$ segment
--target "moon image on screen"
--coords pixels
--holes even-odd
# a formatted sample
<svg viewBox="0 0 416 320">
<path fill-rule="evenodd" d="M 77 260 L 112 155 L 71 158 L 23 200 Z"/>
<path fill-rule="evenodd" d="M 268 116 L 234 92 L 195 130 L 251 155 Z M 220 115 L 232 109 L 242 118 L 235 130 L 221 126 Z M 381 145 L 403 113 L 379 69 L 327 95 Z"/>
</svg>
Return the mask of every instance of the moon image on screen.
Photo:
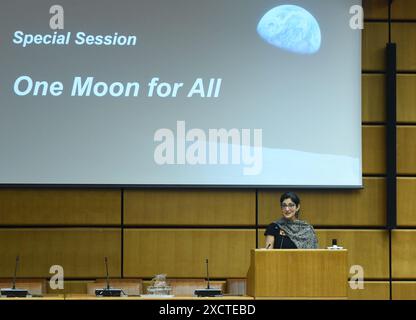
<svg viewBox="0 0 416 320">
<path fill-rule="evenodd" d="M 295 5 L 281 5 L 270 10 L 262 17 L 257 26 L 257 31 L 261 38 L 271 45 L 287 51 L 299 54 L 313 54 L 319 51 L 321 44 L 321 33 L 319 25 L 313 15 L 303 8 Z"/>
</svg>

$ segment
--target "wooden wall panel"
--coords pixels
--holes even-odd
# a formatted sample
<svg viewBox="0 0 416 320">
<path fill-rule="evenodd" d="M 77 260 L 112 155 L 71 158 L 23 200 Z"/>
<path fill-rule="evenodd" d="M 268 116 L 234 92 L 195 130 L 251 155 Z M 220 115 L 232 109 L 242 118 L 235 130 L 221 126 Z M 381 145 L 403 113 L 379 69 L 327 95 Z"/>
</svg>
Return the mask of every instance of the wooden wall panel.
<svg viewBox="0 0 416 320">
<path fill-rule="evenodd" d="M 392 233 L 392 274 L 394 279 L 416 279 L 416 245 L 415 247 L 416 239 L 416 230 L 394 230 Z"/>
<path fill-rule="evenodd" d="M 385 101 L 386 97 L 385 90 L 385 76 L 378 74 L 362 74 L 362 122 L 384 122 L 386 119 L 386 105 Z"/>
<path fill-rule="evenodd" d="M 363 173 L 366 174 L 384 174 L 386 171 L 386 131 L 385 126 L 374 125 L 370 126 L 362 126 L 362 151 Z"/>
<path fill-rule="evenodd" d="M 320 248 L 325 248 L 331 244 L 332 239 L 338 239 L 338 245 L 342 246 L 348 250 L 348 258 L 350 266 L 353 265 L 361 265 L 364 269 L 364 279 L 387 279 L 389 276 L 389 239 L 388 232 L 383 230 L 321 230 L 316 231 L 319 241 Z"/>
<path fill-rule="evenodd" d="M 125 231 L 124 246 L 124 277 L 152 277 L 156 274 L 165 273 L 170 277 L 202 278 L 206 276 L 205 258 L 209 259 L 210 276 L 214 278 L 245 277 L 249 266 L 250 250 L 256 246 L 255 230 L 230 230 L 192 229 L 129 229 Z"/>
<path fill-rule="evenodd" d="M 416 19 L 416 1 L 412 0 L 399 0 L 397 1 L 393 1 L 392 6 L 391 14 L 393 19 Z"/>
<path fill-rule="evenodd" d="M 314 225 L 325 226 L 384 226 L 386 222 L 386 208 L 385 204 L 386 200 L 385 196 L 386 188 L 385 179 L 381 178 L 363 178 L 364 188 L 359 190 L 305 190 L 297 191 L 301 199 L 301 219 L 305 219 Z M 279 198 L 282 191 L 264 190 L 259 191 L 259 202 L 258 206 L 259 214 L 259 225 L 267 225 L 281 217 L 281 212 L 279 204 Z"/>
<path fill-rule="evenodd" d="M 124 194 L 125 204 L 125 224 L 128 225 L 255 225 L 255 190 L 206 190 L 202 189 L 196 190 L 173 190 L 126 190 Z"/>
<path fill-rule="evenodd" d="M 365 23 L 364 29 L 362 35 L 362 69 L 365 71 L 380 71 L 385 70 L 385 48 L 388 41 L 388 27 L 387 23 Z"/>
<path fill-rule="evenodd" d="M 398 74 L 397 77 L 397 121 L 399 122 L 416 123 L 416 75 L 412 74 Z"/>
<path fill-rule="evenodd" d="M 259 230 L 258 228 L 257 235 L 258 239 L 258 243 L 256 249 L 265 248 L 265 238 L 264 233 L 266 229 L 267 228 L 260 228 Z"/>
<path fill-rule="evenodd" d="M 388 17 L 388 6 L 387 1 L 383 0 L 363 0 L 362 3 L 364 10 L 364 18 L 367 19 L 387 19 Z"/>
<path fill-rule="evenodd" d="M 415 227 L 416 225 L 416 177 L 402 177 L 397 179 L 397 222 L 398 226 L 405 227 Z"/>
<path fill-rule="evenodd" d="M 349 285 L 348 288 L 348 299 L 351 300 L 389 300 L 390 296 L 389 289 L 389 282 L 385 281 L 364 281 L 364 289 L 357 289 L 353 290 Z"/>
<path fill-rule="evenodd" d="M 336 229 L 332 230 L 320 229 L 316 229 L 316 233 L 318 238 L 319 248 L 325 248 L 331 245 L 333 239 L 338 239 L 338 245 L 342 246 L 348 250 L 348 259 L 349 267 L 353 265 L 361 265 L 364 269 L 364 279 L 387 279 L 389 275 L 389 249 L 388 232 L 380 230 L 342 230 Z M 259 243 L 259 248 L 264 248 L 265 239 L 264 234 L 265 229 L 259 229 L 258 235 Z"/>
<path fill-rule="evenodd" d="M 398 174 L 412 174 L 416 175 L 416 126 L 397 126 L 397 168 Z"/>
<path fill-rule="evenodd" d="M 65 189 L 0 189 L 0 225 L 97 225 L 120 224 L 121 220 L 121 194 L 120 190 Z"/>
<path fill-rule="evenodd" d="M 397 69 L 400 71 L 404 70 L 409 71 L 416 71 L 416 23 L 392 23 L 392 42 L 396 42 L 397 46 Z"/>
<path fill-rule="evenodd" d="M 50 277 L 49 270 L 52 265 L 61 265 L 64 269 L 65 278 L 96 278 L 105 276 L 105 270 L 104 257 L 107 256 L 109 260 L 109 273 L 115 277 L 121 277 L 121 231 L 116 229 L 0 229 L 0 277 L 9 277 L 13 276 L 16 255 L 20 255 L 19 277 Z"/>
<path fill-rule="evenodd" d="M 416 300 L 416 282 L 414 281 L 393 281 L 392 286 L 392 299 L 395 300 Z"/>
</svg>

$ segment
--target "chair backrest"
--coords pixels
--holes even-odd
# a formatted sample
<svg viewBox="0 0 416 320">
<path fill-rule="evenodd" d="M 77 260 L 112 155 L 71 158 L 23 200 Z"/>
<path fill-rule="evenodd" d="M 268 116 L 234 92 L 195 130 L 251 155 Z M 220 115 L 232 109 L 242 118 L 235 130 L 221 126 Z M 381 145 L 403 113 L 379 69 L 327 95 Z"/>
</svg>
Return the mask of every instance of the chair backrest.
<svg viewBox="0 0 416 320">
<path fill-rule="evenodd" d="M 194 296 L 195 289 L 202 289 L 207 287 L 207 281 L 204 279 L 168 279 L 167 282 L 172 288 L 172 294 L 176 296 Z M 226 281 L 210 281 L 210 288 L 216 288 L 221 289 L 224 294 L 226 286 Z"/>
<path fill-rule="evenodd" d="M 227 293 L 231 295 L 246 295 L 246 288 L 247 282 L 246 278 L 238 278 L 234 279 L 227 279 Z"/>
<path fill-rule="evenodd" d="M 16 288 L 19 289 L 23 289 L 28 290 L 28 292 L 32 295 L 42 295 L 46 294 L 46 279 L 16 279 Z M 1 289 L 6 288 L 11 288 L 13 284 L 13 279 L 0 279 L 0 287 Z"/>
<path fill-rule="evenodd" d="M 193 296 L 196 289 L 206 288 L 206 281 L 203 279 L 167 279 L 167 283 L 172 287 L 172 294 L 175 296 Z"/>
<path fill-rule="evenodd" d="M 129 296 L 134 295 L 138 295 L 142 294 L 143 283 L 142 279 L 109 279 L 110 287 L 114 288 L 121 289 Z M 105 288 L 107 284 L 106 279 L 97 279 L 95 282 L 87 284 L 87 293 L 90 295 L 95 295 L 95 289 L 101 289 Z"/>
</svg>

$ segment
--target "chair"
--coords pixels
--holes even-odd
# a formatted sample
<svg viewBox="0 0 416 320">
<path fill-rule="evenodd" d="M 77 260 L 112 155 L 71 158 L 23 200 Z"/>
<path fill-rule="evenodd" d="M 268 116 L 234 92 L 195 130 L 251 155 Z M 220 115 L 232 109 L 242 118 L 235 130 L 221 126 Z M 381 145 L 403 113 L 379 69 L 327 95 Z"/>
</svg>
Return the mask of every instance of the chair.
<svg viewBox="0 0 416 320">
<path fill-rule="evenodd" d="M 194 296 L 195 289 L 201 289 L 207 287 L 207 281 L 204 279 L 168 279 L 167 282 L 172 288 L 172 294 L 175 296 Z M 210 288 L 216 288 L 221 289 L 224 293 L 226 283 L 223 281 L 210 281 Z"/>
<path fill-rule="evenodd" d="M 246 291 L 246 286 L 247 282 L 246 278 L 237 278 L 235 279 L 227 279 L 227 293 L 231 295 L 243 295 L 243 296 L 247 294 Z"/>
<path fill-rule="evenodd" d="M 143 288 L 143 283 L 142 279 L 109 279 L 110 287 L 114 288 L 121 289 L 129 296 L 142 294 Z M 87 284 L 87 294 L 91 295 L 95 295 L 95 289 L 102 289 L 106 287 L 107 283 L 106 279 L 97 279 L 95 282 Z"/>
<path fill-rule="evenodd" d="M 203 279 L 167 279 L 167 283 L 172 287 L 172 294 L 175 296 L 193 296 L 194 294 L 195 289 L 203 288 L 206 287 L 205 280 Z"/>
</svg>

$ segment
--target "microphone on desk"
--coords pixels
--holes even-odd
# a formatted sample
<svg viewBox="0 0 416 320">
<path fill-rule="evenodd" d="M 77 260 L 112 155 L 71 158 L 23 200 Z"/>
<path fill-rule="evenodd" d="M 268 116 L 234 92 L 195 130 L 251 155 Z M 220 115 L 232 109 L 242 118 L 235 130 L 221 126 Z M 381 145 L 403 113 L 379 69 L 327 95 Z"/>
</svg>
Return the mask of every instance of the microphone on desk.
<svg viewBox="0 0 416 320">
<path fill-rule="evenodd" d="M 97 289 L 95 290 L 95 294 L 96 296 L 113 297 L 120 297 L 122 294 L 122 289 L 111 288 L 110 285 L 108 267 L 108 258 L 106 257 L 103 259 L 105 260 L 106 270 L 106 287 L 102 289 Z"/>
<path fill-rule="evenodd" d="M 1 289 L 1 296 L 12 297 L 26 297 L 28 294 L 28 290 L 24 289 L 16 289 L 16 280 L 18 267 L 20 259 L 20 256 L 18 255 L 17 254 L 15 264 L 14 275 L 12 283 L 12 288 L 7 288 Z"/>
<path fill-rule="evenodd" d="M 109 290 L 110 288 L 109 276 L 108 267 L 108 259 L 109 258 L 105 257 L 106 272 L 106 276 L 107 288 L 105 289 Z"/>
<path fill-rule="evenodd" d="M 206 264 L 207 280 L 207 289 L 210 289 L 209 274 L 208 263 L 208 259 L 206 259 Z"/>
<path fill-rule="evenodd" d="M 332 239 L 332 246 L 327 247 L 327 249 L 334 250 L 339 250 L 344 248 L 342 247 L 337 245 L 337 239 Z"/>
<path fill-rule="evenodd" d="M 20 258 L 18 254 L 16 257 L 15 265 L 14 274 L 12 286 L 12 289 L 16 289 L 16 279 L 18 266 Z"/>
<path fill-rule="evenodd" d="M 201 289 L 196 289 L 194 292 L 195 295 L 199 297 L 207 297 L 220 296 L 223 294 L 222 293 L 221 289 L 214 288 L 210 288 L 209 272 L 208 263 L 208 259 L 206 259 L 206 263 L 207 281 L 207 288 Z"/>
</svg>

